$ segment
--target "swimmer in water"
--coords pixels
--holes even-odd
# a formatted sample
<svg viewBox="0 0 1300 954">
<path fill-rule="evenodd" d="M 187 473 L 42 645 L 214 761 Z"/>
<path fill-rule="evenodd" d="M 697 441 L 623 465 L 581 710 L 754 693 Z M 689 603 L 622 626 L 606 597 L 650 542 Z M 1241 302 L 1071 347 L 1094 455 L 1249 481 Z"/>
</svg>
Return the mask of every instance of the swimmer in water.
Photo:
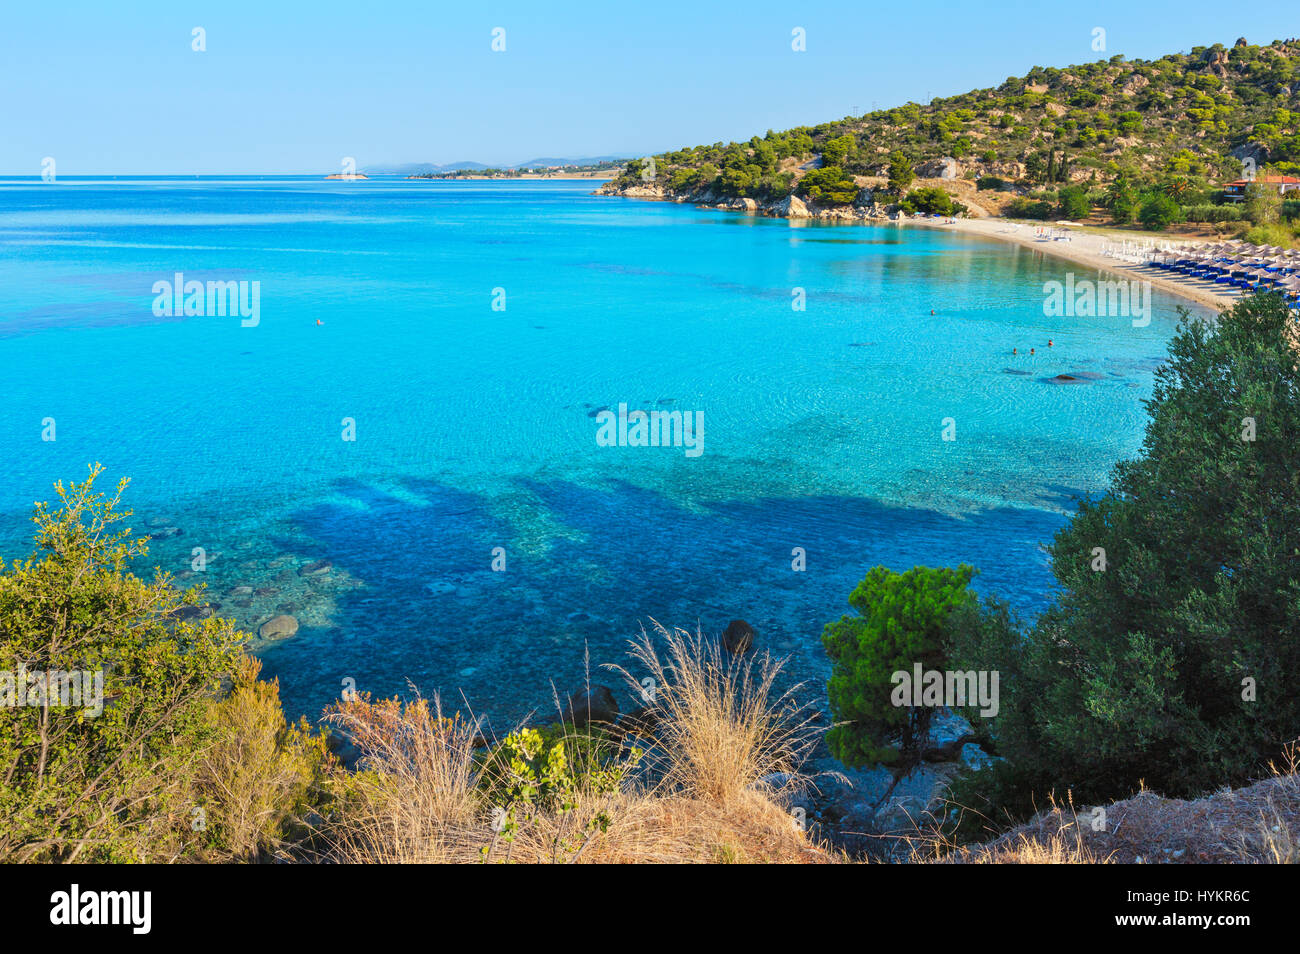
<svg viewBox="0 0 1300 954">
<path fill-rule="evenodd" d="M 1033 355 L 1035 354 L 1035 349 L 1033 348 L 1030 349 L 1030 354 Z"/>
<path fill-rule="evenodd" d="M 1050 338 L 1048 342 L 1048 347 L 1052 347 L 1053 346 L 1053 342 Z"/>
<path fill-rule="evenodd" d="M 1018 348 L 1014 348 L 1013 346 L 1013 355 L 1017 355 L 1018 353 Z"/>
</svg>

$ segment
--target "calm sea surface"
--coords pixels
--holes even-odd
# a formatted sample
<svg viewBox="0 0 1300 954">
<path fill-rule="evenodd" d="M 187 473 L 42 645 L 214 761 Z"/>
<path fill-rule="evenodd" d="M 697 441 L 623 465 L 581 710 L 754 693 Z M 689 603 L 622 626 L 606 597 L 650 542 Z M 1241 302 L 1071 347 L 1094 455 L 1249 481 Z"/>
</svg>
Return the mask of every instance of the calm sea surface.
<svg viewBox="0 0 1300 954">
<path fill-rule="evenodd" d="M 288 710 L 315 717 L 348 678 L 377 695 L 437 690 L 500 722 L 512 720 L 582 682 L 584 663 L 624 662 L 625 641 L 650 620 L 714 633 L 735 617 L 755 625 L 759 647 L 790 657 L 792 674 L 818 685 L 829 669 L 818 635 L 869 567 L 974 563 L 979 587 L 1032 616 L 1051 598 L 1043 547 L 1082 495 L 1104 490 L 1110 466 L 1138 449 L 1153 375 L 1175 323 L 1175 302 L 1157 292 L 1150 326 L 1136 329 L 1128 318 L 1044 318 L 1043 282 L 1063 278 L 1070 266 L 1033 251 L 924 229 L 814 225 L 588 195 L 592 182 L 327 181 L 305 178 L 0 181 L 0 555 L 8 561 L 30 549 L 30 505 L 99 460 L 112 478 L 129 475 L 135 526 L 158 533 L 149 562 L 208 585 L 209 597 L 249 630 L 285 611 L 302 623 L 294 638 L 253 644 L 280 682 Z M 598 447 L 596 413 L 620 405 L 703 414 L 703 454 L 673 447 Z M 258 283 L 259 323 L 246 328 L 240 317 L 155 315 L 155 284 L 183 279 Z M 1078 385 L 1050 383 L 1057 373 L 1095 375 Z M 206 572 L 191 570 L 195 547 L 209 556 Z M 792 570 L 796 547 L 806 555 L 806 571 Z"/>
</svg>

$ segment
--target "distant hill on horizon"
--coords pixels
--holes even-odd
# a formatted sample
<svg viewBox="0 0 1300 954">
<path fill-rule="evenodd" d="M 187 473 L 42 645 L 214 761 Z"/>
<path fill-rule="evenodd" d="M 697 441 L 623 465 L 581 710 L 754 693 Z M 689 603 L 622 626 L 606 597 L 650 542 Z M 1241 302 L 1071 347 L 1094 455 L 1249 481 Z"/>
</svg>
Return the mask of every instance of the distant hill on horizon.
<svg viewBox="0 0 1300 954">
<path fill-rule="evenodd" d="M 606 155 L 604 156 L 569 158 L 557 157 L 542 157 L 502 166 L 472 161 L 461 161 L 445 164 L 437 164 L 428 162 L 397 164 L 378 164 L 360 170 L 367 174 L 428 175 L 467 170 L 475 171 L 493 168 L 512 169 L 557 166 L 582 166 L 593 165 L 604 162 L 624 162 L 628 156 Z"/>
</svg>

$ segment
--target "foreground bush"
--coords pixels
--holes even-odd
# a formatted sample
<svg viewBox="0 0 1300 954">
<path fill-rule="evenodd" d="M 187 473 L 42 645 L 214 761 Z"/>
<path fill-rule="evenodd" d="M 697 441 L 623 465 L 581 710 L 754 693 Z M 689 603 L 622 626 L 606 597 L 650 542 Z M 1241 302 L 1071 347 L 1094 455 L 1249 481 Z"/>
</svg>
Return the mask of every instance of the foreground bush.
<svg viewBox="0 0 1300 954">
<path fill-rule="evenodd" d="M 109 496 L 93 490 L 101 468 L 94 467 L 85 483 L 56 487 L 62 507 L 36 506 L 37 552 L 0 573 L 0 686 L 5 696 L 0 735 L 0 860 L 72 862 L 168 861 L 189 858 L 248 857 L 269 846 L 303 796 L 320 760 L 299 737 L 286 734 L 275 684 L 256 683 L 232 623 L 216 617 L 199 620 L 190 611 L 198 592 L 181 595 L 161 573 L 150 583 L 131 573 L 130 562 L 147 554 L 146 540 L 131 538 L 120 503 L 125 481 Z M 235 692 L 223 700 L 223 683 L 237 676 Z M 87 674 L 71 684 L 61 674 Z"/>
<path fill-rule="evenodd" d="M 1116 467 L 1111 492 L 1083 505 L 1051 546 L 1052 567 L 1063 593 L 1023 640 L 973 640 L 966 664 L 1002 670 L 1002 708 L 995 732 L 1007 763 L 986 771 L 959 790 L 959 798 L 1000 822 L 1026 812 L 1051 789 L 1090 801 L 1127 796 L 1144 783 L 1161 794 L 1187 796 L 1248 781 L 1300 734 L 1300 700 L 1293 683 L 1300 666 L 1300 448 L 1300 381 L 1292 320 L 1278 295 L 1259 295 L 1236 304 L 1213 325 L 1186 319 L 1170 345 L 1169 361 L 1158 370 L 1142 454 Z"/>
<path fill-rule="evenodd" d="M 302 819 L 313 810 L 330 759 L 324 734 L 312 730 L 305 718 L 296 724 L 286 722 L 279 695 L 278 681 L 259 680 L 261 661 L 243 656 L 233 675 L 233 686 L 227 696 L 210 704 L 208 719 L 215 737 L 202 753 L 195 783 L 195 800 L 207 816 L 206 835 L 201 842 L 207 860 L 251 860 L 271 854 L 306 834 Z"/>
</svg>

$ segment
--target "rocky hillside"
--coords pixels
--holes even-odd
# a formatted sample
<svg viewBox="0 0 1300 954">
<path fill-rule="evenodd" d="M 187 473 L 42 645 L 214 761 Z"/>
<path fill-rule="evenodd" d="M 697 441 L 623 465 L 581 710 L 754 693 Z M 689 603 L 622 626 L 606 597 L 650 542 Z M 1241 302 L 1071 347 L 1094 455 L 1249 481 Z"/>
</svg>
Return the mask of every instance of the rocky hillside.
<svg viewBox="0 0 1300 954">
<path fill-rule="evenodd" d="M 1116 57 L 1064 69 L 1037 67 L 1000 85 L 922 104 L 912 103 L 820 125 L 755 136 L 747 142 L 696 146 L 633 161 L 601 193 L 704 203 L 790 216 L 858 217 L 882 212 L 883 200 L 931 179 L 940 184 L 994 177 L 1020 193 L 1039 186 L 1074 183 L 1099 186 L 1122 176 L 1136 185 L 1182 180 L 1193 189 L 1241 176 L 1245 163 L 1300 174 L 1300 40 L 1293 39 L 1256 47 L 1240 40 L 1230 48 L 1217 44 L 1151 61 Z"/>
</svg>

